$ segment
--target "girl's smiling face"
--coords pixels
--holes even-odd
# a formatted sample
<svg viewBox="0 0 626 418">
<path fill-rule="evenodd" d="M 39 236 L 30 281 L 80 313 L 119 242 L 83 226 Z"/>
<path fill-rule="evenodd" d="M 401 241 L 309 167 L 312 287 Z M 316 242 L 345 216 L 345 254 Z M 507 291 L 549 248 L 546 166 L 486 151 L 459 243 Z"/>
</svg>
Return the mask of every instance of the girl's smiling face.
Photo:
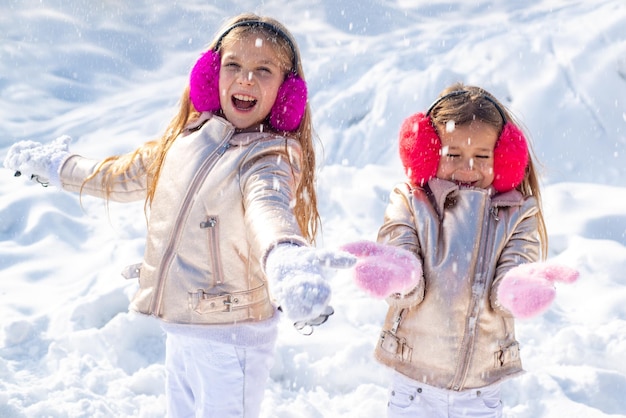
<svg viewBox="0 0 626 418">
<path fill-rule="evenodd" d="M 258 33 L 247 33 L 239 40 L 223 44 L 221 52 L 221 64 L 219 78 L 220 104 L 226 119 L 239 129 L 246 129 L 259 124 L 268 116 L 276 99 L 278 90 L 285 78 L 285 69 L 278 55 L 272 46 L 266 41 L 264 36 Z"/>
<path fill-rule="evenodd" d="M 498 138 L 498 132 L 493 126 L 477 121 L 473 121 L 468 124 L 456 126 L 451 122 L 444 126 L 437 126 L 438 133 L 442 143 L 441 156 L 436 176 L 442 179 L 452 181 L 463 187 L 489 188 L 494 180 L 493 166 L 495 145 Z"/>
</svg>

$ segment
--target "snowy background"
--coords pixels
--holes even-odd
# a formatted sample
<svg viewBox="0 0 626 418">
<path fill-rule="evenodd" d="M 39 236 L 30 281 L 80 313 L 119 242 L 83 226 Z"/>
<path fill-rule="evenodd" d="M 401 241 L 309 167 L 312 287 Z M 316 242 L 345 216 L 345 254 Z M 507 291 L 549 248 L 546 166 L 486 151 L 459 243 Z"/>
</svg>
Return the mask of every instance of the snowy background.
<svg viewBox="0 0 626 418">
<path fill-rule="evenodd" d="M 541 317 L 517 323 L 526 374 L 502 386 L 506 417 L 626 417 L 626 101 L 626 3 L 622 0 L 546 0 L 469 2 L 464 0 L 301 0 L 294 1 L 210 0 L 4 0 L 0 6 L 0 160 L 13 142 L 27 138 L 46 142 L 63 133 L 73 136 L 72 151 L 97 158 L 130 150 L 161 133 L 175 110 L 192 64 L 226 18 L 247 10 L 270 15 L 287 24 L 301 47 L 316 129 L 320 137 L 319 196 L 324 228 L 320 245 L 332 247 L 357 239 L 375 239 L 390 188 L 404 178 L 397 154 L 397 132 L 404 117 L 425 109 L 442 89 L 456 80 L 483 86 L 502 100 L 525 125 L 543 167 L 543 189 L 550 243 L 549 259 L 580 269 L 581 279 L 572 286 L 559 286 L 556 303 Z M 145 227 L 143 204 L 105 206 L 102 201 L 40 187 L 2 168 L 0 182 L 0 417 L 162 417 L 164 409 L 164 341 L 156 321 L 126 312 L 136 284 L 122 280 L 120 269 L 142 258 Z M 298 334 L 288 322 L 282 323 L 276 359 L 263 408 L 264 417 L 380 417 L 385 416 L 387 373 L 371 356 L 387 308 L 384 302 L 369 299 L 355 288 L 345 271 L 333 278 L 335 316 L 309 338 Z"/>
</svg>

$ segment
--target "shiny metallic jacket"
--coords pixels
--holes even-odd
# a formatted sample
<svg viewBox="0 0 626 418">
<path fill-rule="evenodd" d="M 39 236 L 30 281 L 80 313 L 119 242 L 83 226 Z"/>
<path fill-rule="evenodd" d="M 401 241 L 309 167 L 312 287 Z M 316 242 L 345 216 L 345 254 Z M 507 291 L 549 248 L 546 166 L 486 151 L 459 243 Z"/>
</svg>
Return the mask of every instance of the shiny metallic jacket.
<svg viewBox="0 0 626 418">
<path fill-rule="evenodd" d="M 516 190 L 491 196 L 488 189 L 461 189 L 453 183 L 435 178 L 424 188 L 412 188 L 407 184 L 398 185 L 391 194 L 383 225 L 379 230 L 378 241 L 413 251 L 423 261 L 424 283 L 407 295 L 387 298 L 390 307 L 375 352 L 376 359 L 413 379 L 435 387 L 457 391 L 487 386 L 523 372 L 514 327 L 514 319 L 499 304 L 495 296 L 498 283 L 509 269 L 520 264 L 538 261 L 540 254 L 536 200 L 531 197 L 525 198 Z"/>
<path fill-rule="evenodd" d="M 158 317 L 167 322 L 183 324 L 229 324 L 237 322 L 263 320 L 272 316 L 274 312 L 261 262 L 272 247 L 281 242 L 291 242 L 307 246 L 290 205 L 300 178 L 301 148 L 297 142 L 271 133 L 234 133 L 234 127 L 224 119 L 204 113 L 202 118 L 187 128 L 186 132 L 174 141 L 166 156 L 149 213 L 146 244 L 143 262 L 127 272 L 127 276 L 139 276 L 139 288 L 131 303 L 131 310 Z M 100 162 L 72 155 L 60 170 L 63 189 L 104 197 L 101 175 L 83 185 L 85 178 L 91 174 Z M 145 150 L 142 156 L 134 159 L 131 168 L 114 182 L 110 195 L 111 200 L 124 202 L 146 199 L 146 177 L 144 167 L 150 160 L 152 152 Z"/>
</svg>

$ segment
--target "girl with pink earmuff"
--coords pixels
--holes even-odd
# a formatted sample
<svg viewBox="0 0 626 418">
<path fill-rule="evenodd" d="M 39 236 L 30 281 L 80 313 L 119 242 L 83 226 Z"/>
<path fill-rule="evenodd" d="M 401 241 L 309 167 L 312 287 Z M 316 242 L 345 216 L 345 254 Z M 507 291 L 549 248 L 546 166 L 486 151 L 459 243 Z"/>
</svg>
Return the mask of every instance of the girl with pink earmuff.
<svg viewBox="0 0 626 418">
<path fill-rule="evenodd" d="M 376 243 L 362 240 L 341 247 L 359 258 L 353 270 L 356 285 L 373 297 L 385 299 L 389 307 L 375 350 L 375 359 L 391 369 L 391 381 L 388 399 L 388 417 L 501 417 L 500 383 L 523 372 L 514 326 L 515 318 L 530 318 L 548 309 L 555 296 L 554 282 L 574 282 L 578 276 L 577 271 L 567 267 L 543 262 L 547 252 L 547 235 L 540 202 L 539 182 L 527 139 L 502 104 L 482 88 L 457 83 L 445 89 L 428 110 L 408 117 L 399 131 L 399 153 L 408 180 L 394 187 Z"/>
<path fill-rule="evenodd" d="M 189 85 L 182 96 L 179 110 L 159 140 L 147 142 L 132 152 L 98 161 L 69 153 L 69 137 L 60 137 L 49 145 L 26 140 L 12 145 L 3 165 L 41 183 L 120 202 L 144 200 L 147 213 L 147 238 L 143 262 L 125 268 L 124 277 L 138 279 L 139 287 L 131 301 L 131 310 L 158 318 L 166 334 L 166 395 L 168 416 L 235 417 L 257 418 L 273 359 L 279 316 L 284 314 L 300 330 L 323 324 L 333 312 L 329 304 L 332 292 L 326 278 L 333 268 L 348 268 L 357 260 L 349 253 L 312 248 L 320 224 L 315 187 L 315 155 L 307 90 L 297 46 L 286 28 L 274 19 L 243 13 L 227 23 L 192 68 Z"/>
</svg>

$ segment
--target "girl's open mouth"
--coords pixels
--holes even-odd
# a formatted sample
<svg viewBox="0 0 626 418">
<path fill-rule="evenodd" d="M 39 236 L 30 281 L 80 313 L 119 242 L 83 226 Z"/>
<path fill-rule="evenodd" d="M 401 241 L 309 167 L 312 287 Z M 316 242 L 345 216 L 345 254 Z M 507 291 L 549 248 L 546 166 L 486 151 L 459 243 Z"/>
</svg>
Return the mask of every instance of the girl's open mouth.
<svg viewBox="0 0 626 418">
<path fill-rule="evenodd" d="M 254 97 L 249 96 L 240 94 L 235 94 L 237 95 L 233 95 L 232 100 L 233 105 L 236 109 L 246 111 L 252 108 L 256 105 L 257 101 Z"/>
</svg>

